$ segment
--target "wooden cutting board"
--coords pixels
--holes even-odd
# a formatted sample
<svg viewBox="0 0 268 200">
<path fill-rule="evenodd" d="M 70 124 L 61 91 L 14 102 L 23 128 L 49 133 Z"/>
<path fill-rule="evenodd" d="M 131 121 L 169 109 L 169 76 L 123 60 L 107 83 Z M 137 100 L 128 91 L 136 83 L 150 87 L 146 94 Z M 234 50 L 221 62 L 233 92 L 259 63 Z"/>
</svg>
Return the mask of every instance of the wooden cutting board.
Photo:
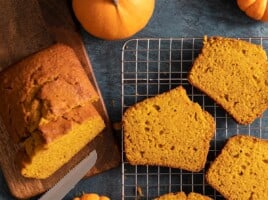
<svg viewBox="0 0 268 200">
<path fill-rule="evenodd" d="M 93 149 L 97 149 L 98 159 L 93 169 L 88 172 L 87 176 L 91 176 L 115 167 L 119 165 L 120 161 L 120 155 L 119 148 L 113 134 L 112 130 L 101 94 L 97 85 L 92 68 L 81 38 L 73 21 L 73 17 L 71 7 L 71 2 L 66 0 L 7 0 L 0 0 L 0 13 L 2 17 L 0 21 L 0 70 L 8 67 L 19 60 L 48 46 L 56 42 L 64 43 L 70 46 L 74 49 L 87 73 L 90 80 L 93 84 L 101 97 L 99 101 L 95 103 L 97 109 L 105 120 L 107 128 L 81 151 L 69 162 L 48 179 L 44 180 L 40 180 L 25 178 L 21 176 L 18 168 L 14 161 L 15 156 L 19 146 L 12 142 L 2 123 L 0 121 L 0 165 L 10 190 L 11 194 L 18 198 L 29 198 L 39 194 L 47 190 L 51 187 L 74 166 Z"/>
</svg>

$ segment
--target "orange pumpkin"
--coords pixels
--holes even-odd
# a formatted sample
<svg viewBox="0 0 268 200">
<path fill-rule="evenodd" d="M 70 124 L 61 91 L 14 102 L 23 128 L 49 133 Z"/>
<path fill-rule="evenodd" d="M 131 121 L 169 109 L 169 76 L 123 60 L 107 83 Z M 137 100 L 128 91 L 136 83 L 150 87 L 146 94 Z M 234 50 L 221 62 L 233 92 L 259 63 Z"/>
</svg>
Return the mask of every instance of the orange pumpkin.
<svg viewBox="0 0 268 200">
<path fill-rule="evenodd" d="M 237 3 L 240 9 L 245 12 L 248 16 L 254 19 L 268 22 L 268 9 L 267 5 L 268 1 L 266 0 L 237 0 Z"/>
<path fill-rule="evenodd" d="M 155 5 L 155 0 L 73 0 L 72 4 L 75 15 L 83 27 L 87 31 L 94 36 L 100 38 L 110 40 L 122 39 L 127 38 L 135 34 L 139 31 L 144 28 L 150 19 L 153 13 Z"/>
<path fill-rule="evenodd" d="M 109 200 L 111 199 L 106 196 L 99 196 L 98 194 L 94 193 L 85 193 L 87 194 L 84 194 L 80 197 L 81 198 L 77 197 L 72 200 Z"/>
</svg>

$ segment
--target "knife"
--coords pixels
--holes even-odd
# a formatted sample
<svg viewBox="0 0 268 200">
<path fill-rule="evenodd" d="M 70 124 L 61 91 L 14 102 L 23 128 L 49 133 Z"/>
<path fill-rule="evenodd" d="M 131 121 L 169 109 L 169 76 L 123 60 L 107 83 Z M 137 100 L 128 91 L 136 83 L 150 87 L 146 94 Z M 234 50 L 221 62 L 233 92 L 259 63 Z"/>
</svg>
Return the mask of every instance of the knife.
<svg viewBox="0 0 268 200">
<path fill-rule="evenodd" d="M 75 187 L 75 186 L 86 174 L 95 164 L 97 159 L 97 154 L 96 150 L 94 150 L 85 158 L 77 165 L 72 169 L 58 182 L 50 189 L 43 195 L 38 199 L 41 200 L 61 200 L 69 191 Z"/>
</svg>

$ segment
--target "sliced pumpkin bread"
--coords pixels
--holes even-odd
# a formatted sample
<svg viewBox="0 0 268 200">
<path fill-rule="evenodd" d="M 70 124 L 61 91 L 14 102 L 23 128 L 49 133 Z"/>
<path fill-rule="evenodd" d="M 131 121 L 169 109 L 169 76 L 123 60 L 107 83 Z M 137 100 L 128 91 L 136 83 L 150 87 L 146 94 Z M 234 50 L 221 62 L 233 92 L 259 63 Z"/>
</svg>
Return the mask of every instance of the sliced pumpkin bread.
<svg viewBox="0 0 268 200">
<path fill-rule="evenodd" d="M 261 200 L 268 199 L 268 140 L 261 139 L 251 136 L 242 135 L 238 135 L 230 138 L 222 150 L 220 154 L 211 165 L 208 170 L 206 176 L 207 180 L 209 184 L 223 195 L 226 199 L 235 200 L 249 200 L 247 199 Z"/>
<path fill-rule="evenodd" d="M 156 165 L 183 169 L 191 171 L 200 171 L 204 167 L 208 153 L 210 140 L 214 136 L 215 126 L 214 120 L 212 116 L 201 108 L 199 104 L 192 102 L 187 95 L 185 89 L 181 86 L 180 86 L 169 91 L 144 100 L 127 109 L 123 116 L 124 138 L 124 143 L 126 156 L 131 165 Z"/>
<path fill-rule="evenodd" d="M 209 38 L 205 37 L 202 51 L 195 60 L 188 77 L 191 84 L 198 88 L 213 99 L 219 104 L 240 124 L 248 124 L 252 122 L 264 112 L 268 107 L 268 64 L 265 50 L 260 46 L 242 40 L 220 37 L 213 37 Z"/>
</svg>

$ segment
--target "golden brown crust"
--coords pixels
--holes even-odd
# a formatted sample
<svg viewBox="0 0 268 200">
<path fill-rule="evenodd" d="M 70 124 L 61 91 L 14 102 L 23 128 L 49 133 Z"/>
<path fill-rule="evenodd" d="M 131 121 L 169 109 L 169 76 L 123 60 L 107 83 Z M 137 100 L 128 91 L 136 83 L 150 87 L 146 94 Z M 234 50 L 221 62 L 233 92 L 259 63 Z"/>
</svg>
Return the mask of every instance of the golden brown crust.
<svg viewBox="0 0 268 200">
<path fill-rule="evenodd" d="M 220 105 L 240 124 L 249 124 L 263 113 L 268 107 L 268 66 L 266 53 L 261 46 L 255 45 L 245 41 L 230 38 L 216 37 L 206 38 L 205 36 L 202 51 L 196 59 L 190 72 L 188 78 L 191 84 L 210 96 L 216 103 Z"/>
<path fill-rule="evenodd" d="M 0 90 L 1 98 L 0 105 L 1 115 L 8 130 L 15 142 L 22 140 L 30 136 L 32 131 L 39 129 L 40 119 L 53 120 L 63 116 L 67 112 L 78 106 L 80 106 L 98 99 L 98 95 L 89 80 L 73 50 L 68 46 L 61 44 L 56 44 L 23 60 L 1 72 L 0 77 Z M 49 135 L 45 135 L 45 140 L 50 141 Z"/>
<path fill-rule="evenodd" d="M 49 143 L 55 139 L 67 133 L 68 133 L 68 131 L 72 129 L 74 123 L 79 124 L 81 124 L 87 120 L 96 116 L 99 116 L 99 114 L 92 104 L 90 103 L 87 104 L 83 106 L 79 106 L 66 113 L 54 120 L 52 120 L 39 126 L 39 130 L 45 140 L 44 143 Z"/>
</svg>

